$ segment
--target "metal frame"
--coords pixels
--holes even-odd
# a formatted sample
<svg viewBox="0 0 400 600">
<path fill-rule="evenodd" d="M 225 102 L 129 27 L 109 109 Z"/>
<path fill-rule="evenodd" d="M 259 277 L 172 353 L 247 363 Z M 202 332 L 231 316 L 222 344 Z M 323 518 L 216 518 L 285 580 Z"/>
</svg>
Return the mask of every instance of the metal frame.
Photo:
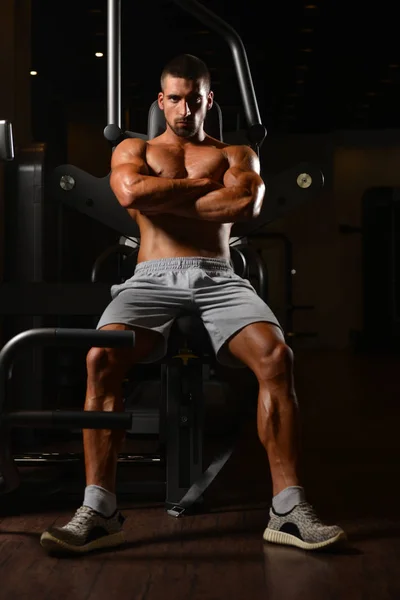
<svg viewBox="0 0 400 600">
<path fill-rule="evenodd" d="M 140 234 L 137 224 L 131 218 L 127 212 L 117 201 L 109 185 L 109 176 L 98 178 L 73 165 L 59 165 L 51 175 L 50 183 L 52 196 L 58 201 L 104 224 L 127 237 L 139 238 Z M 317 197 L 322 191 L 324 184 L 324 179 L 321 170 L 313 164 L 303 162 L 276 175 L 269 177 L 267 193 L 260 215 L 251 221 L 235 223 L 232 228 L 232 236 L 246 236 L 270 222 L 284 216 L 301 205 Z M 302 177 L 306 175 L 309 182 L 307 187 L 302 186 Z M 71 183 L 71 187 L 64 187 L 63 182 L 68 179 Z"/>
<path fill-rule="evenodd" d="M 257 152 L 266 137 L 267 131 L 261 120 L 252 78 L 245 48 L 239 35 L 233 28 L 214 13 L 196 0 L 173 0 L 176 4 L 221 36 L 227 43 L 231 51 L 244 107 L 245 116 L 247 123 L 247 133 L 249 141 Z M 116 125 L 121 130 L 122 126 L 121 115 L 121 0 L 108 0 L 107 6 L 108 22 L 108 45 L 107 68 L 108 77 L 107 92 L 107 115 L 108 125 Z"/>
</svg>

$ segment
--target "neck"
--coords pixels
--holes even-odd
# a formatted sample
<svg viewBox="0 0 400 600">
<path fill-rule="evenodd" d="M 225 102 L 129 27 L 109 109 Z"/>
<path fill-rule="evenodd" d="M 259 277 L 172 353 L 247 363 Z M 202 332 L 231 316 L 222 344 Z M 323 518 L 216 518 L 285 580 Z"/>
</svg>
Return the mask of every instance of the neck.
<svg viewBox="0 0 400 600">
<path fill-rule="evenodd" d="M 176 135 L 174 131 L 170 128 L 168 124 L 164 135 L 166 139 L 169 143 L 176 145 L 180 144 L 181 145 L 202 143 L 206 139 L 206 134 L 202 126 L 198 132 L 194 135 L 190 137 L 184 137 Z"/>
</svg>

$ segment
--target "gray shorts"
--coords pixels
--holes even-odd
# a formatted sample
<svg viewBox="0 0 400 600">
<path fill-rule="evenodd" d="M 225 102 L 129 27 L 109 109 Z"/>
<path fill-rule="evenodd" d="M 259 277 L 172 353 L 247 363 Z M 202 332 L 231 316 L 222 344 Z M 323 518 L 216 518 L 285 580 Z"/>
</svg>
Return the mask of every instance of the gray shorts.
<svg viewBox="0 0 400 600">
<path fill-rule="evenodd" d="M 174 320 L 185 311 L 195 312 L 201 317 L 209 336 L 218 361 L 222 364 L 232 367 L 244 367 L 243 363 L 229 352 L 226 342 L 236 333 L 247 325 L 257 322 L 268 322 L 280 327 L 279 322 L 269 307 L 259 296 L 248 280 L 242 278 L 235 273 L 229 260 L 198 257 L 180 257 L 146 261 L 137 264 L 134 275 L 122 284 L 112 286 L 111 291 L 112 300 L 105 310 L 96 328 L 116 323 L 153 330 L 160 333 L 160 343 L 152 353 L 142 363 L 150 363 L 160 360 L 166 354 L 168 336 Z"/>
</svg>

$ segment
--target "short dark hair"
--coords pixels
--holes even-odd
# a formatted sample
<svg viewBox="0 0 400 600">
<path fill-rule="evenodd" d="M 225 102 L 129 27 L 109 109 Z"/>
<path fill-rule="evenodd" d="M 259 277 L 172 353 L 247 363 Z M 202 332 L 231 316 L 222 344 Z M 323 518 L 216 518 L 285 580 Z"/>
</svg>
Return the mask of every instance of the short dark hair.
<svg viewBox="0 0 400 600">
<path fill-rule="evenodd" d="M 170 60 L 163 69 L 161 76 L 161 88 L 163 91 L 165 78 L 169 75 L 170 76 L 193 80 L 197 80 L 201 79 L 206 84 L 208 91 L 210 91 L 211 81 L 210 73 L 205 63 L 197 57 L 189 54 L 181 54 Z"/>
</svg>

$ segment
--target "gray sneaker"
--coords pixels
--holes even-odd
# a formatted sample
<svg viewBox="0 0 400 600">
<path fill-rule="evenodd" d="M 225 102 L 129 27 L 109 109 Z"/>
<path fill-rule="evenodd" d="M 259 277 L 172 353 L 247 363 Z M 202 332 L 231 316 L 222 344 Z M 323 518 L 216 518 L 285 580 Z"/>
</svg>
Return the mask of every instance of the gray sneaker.
<svg viewBox="0 0 400 600">
<path fill-rule="evenodd" d="M 40 539 L 40 544 L 47 552 L 52 553 L 85 554 L 93 550 L 97 550 L 103 548 L 117 546 L 125 542 L 125 538 L 122 528 L 123 523 L 125 519 L 117 509 L 114 514 L 107 518 L 87 506 L 81 506 L 76 512 L 74 516 L 68 524 L 62 527 L 52 527 L 43 533 Z"/>
<path fill-rule="evenodd" d="M 308 550 L 313 550 L 325 547 L 346 539 L 346 534 L 340 527 L 324 525 L 316 515 L 312 506 L 306 502 L 302 502 L 287 513 L 281 515 L 276 513 L 271 507 L 270 512 L 270 520 L 267 527 L 264 532 L 263 540 L 274 543 L 294 546 Z"/>
</svg>

